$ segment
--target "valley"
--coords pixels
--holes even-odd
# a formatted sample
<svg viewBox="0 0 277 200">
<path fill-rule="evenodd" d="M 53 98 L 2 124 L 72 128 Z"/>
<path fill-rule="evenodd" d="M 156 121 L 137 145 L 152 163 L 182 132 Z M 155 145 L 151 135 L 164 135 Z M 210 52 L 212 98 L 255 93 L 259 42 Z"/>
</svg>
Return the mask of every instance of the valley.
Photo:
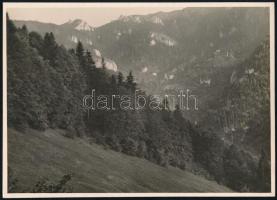
<svg viewBox="0 0 277 200">
<path fill-rule="evenodd" d="M 180 10 L 142 15 L 121 16 L 100 27 L 95 27 L 80 19 L 70 20 L 60 25 L 33 21 L 11 20 L 7 13 L 8 97 L 9 157 L 9 166 L 18 182 L 14 191 L 33 191 L 34 184 L 38 184 L 38 190 L 53 191 L 53 186 L 45 186 L 41 178 L 48 177 L 54 182 L 72 175 L 72 192 L 222 192 L 226 191 L 247 192 L 266 192 L 270 191 L 270 111 L 270 77 L 269 9 L 265 8 L 187 8 Z M 181 101 L 176 101 L 172 97 L 181 97 Z M 141 109 L 136 109 L 137 99 Z"/>
</svg>

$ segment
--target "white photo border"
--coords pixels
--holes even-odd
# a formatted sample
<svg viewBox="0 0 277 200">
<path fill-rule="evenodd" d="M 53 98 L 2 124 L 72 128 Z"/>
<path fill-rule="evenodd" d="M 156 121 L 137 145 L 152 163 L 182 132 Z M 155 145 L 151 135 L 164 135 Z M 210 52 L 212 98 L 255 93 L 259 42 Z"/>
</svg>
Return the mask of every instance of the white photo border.
<svg viewBox="0 0 277 200">
<path fill-rule="evenodd" d="M 3 172 L 2 181 L 2 193 L 4 198 L 34 198 L 57 197 L 125 197 L 274 197 L 275 195 L 275 45 L 275 7 L 274 2 L 259 2 L 255 3 L 249 2 L 208 2 L 204 3 L 200 2 L 194 3 L 183 3 L 179 2 L 171 3 L 162 2 L 124 3 L 48 3 L 18 3 L 20 2 L 12 3 L 6 3 L 1 4 L 3 5 L 3 48 L 3 98 L 3 147 L 2 174 Z M 230 193 L 8 193 L 8 186 L 7 182 L 8 176 L 7 169 L 8 171 L 7 132 L 7 57 L 6 53 L 7 49 L 6 32 L 6 13 L 8 8 L 54 8 L 70 8 L 107 7 L 123 7 L 121 6 L 128 7 L 171 7 L 176 7 L 176 9 L 183 7 L 214 7 L 268 7 L 270 13 L 269 18 L 270 16 L 270 99 L 271 121 L 271 193 L 240 193 L 236 192 Z"/>
</svg>

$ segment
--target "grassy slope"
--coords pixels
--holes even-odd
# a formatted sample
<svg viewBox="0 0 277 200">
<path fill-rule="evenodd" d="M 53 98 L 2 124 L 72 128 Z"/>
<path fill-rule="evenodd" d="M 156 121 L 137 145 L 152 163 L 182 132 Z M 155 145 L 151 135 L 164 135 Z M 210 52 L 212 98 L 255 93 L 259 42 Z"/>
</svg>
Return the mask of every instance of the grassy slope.
<svg viewBox="0 0 277 200">
<path fill-rule="evenodd" d="M 73 187 L 73 192 L 232 192 L 228 188 L 181 170 L 172 167 L 164 168 L 142 159 L 125 155 L 120 153 L 105 149 L 101 146 L 94 144 L 90 144 L 84 140 L 80 139 L 73 140 L 62 136 L 61 131 L 53 130 L 42 132 L 31 130 L 24 134 L 11 129 L 8 131 L 8 158 L 9 166 L 13 169 L 14 175 L 19 180 L 18 185 L 21 189 L 32 187 L 40 177 L 47 177 L 51 180 L 58 180 L 65 174 L 70 172 L 73 173 L 73 179 L 69 182 Z"/>
</svg>

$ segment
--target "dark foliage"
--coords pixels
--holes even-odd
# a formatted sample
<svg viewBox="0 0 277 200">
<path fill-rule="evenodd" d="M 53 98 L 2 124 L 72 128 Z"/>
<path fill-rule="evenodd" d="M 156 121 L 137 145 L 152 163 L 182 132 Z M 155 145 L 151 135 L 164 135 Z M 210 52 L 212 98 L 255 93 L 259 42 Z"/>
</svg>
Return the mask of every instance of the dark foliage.
<svg viewBox="0 0 277 200">
<path fill-rule="evenodd" d="M 67 174 L 66 174 L 56 183 L 54 183 L 50 181 L 46 178 L 43 178 L 36 183 L 32 190 L 33 193 L 55 193 L 68 192 L 72 192 L 72 187 L 68 187 L 66 184 L 71 180 L 72 176 L 73 175 Z"/>
</svg>

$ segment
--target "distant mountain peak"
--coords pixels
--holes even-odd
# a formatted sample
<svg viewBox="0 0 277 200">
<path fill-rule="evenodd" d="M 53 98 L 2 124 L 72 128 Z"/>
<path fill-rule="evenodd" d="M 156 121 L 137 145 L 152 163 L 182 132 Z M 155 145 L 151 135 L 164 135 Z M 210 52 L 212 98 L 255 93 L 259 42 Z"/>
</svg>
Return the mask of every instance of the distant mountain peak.
<svg viewBox="0 0 277 200">
<path fill-rule="evenodd" d="M 70 26 L 74 27 L 74 29 L 82 31 L 94 31 L 94 28 L 85 21 L 81 19 L 76 19 L 74 20 L 70 20 L 65 23 L 66 25 L 70 25 Z"/>
</svg>

